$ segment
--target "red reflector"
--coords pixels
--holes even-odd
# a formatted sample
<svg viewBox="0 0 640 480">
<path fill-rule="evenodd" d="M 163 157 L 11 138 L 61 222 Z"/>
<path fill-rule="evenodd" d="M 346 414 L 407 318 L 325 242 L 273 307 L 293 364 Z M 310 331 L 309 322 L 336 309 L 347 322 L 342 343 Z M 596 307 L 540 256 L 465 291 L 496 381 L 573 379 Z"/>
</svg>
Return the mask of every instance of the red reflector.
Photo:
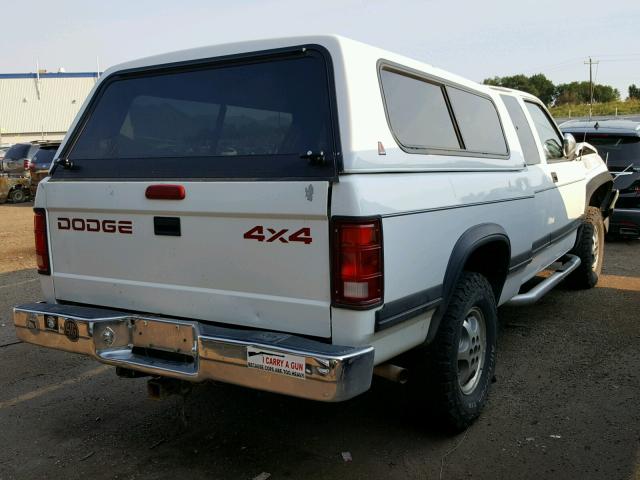
<svg viewBox="0 0 640 480">
<path fill-rule="evenodd" d="M 334 305 L 342 307 L 363 309 L 374 307 L 382 303 L 383 293 L 382 229 L 380 219 L 337 219 L 333 221 L 333 241 L 332 300 Z"/>
<path fill-rule="evenodd" d="M 180 200 L 184 199 L 186 194 L 184 186 L 180 185 L 162 184 L 157 185 L 152 185 L 147 187 L 145 194 L 146 198 L 151 199 L 176 200 Z"/>
<path fill-rule="evenodd" d="M 34 209 L 34 225 L 35 245 L 37 265 L 38 273 L 48 275 L 50 274 L 50 265 L 47 239 L 46 216 L 44 209 Z"/>
</svg>

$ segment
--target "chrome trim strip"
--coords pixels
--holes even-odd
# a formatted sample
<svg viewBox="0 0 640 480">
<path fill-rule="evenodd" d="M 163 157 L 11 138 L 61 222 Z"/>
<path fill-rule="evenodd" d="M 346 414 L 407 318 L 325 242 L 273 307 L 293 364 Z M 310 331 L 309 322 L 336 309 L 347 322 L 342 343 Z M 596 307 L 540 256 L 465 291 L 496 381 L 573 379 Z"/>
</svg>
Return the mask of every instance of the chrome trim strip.
<svg viewBox="0 0 640 480">
<path fill-rule="evenodd" d="M 508 202 L 530 199 L 534 199 L 534 195 L 524 195 L 526 196 L 512 197 L 508 198 L 485 201 L 462 204 L 450 205 L 410 211 L 389 213 L 380 215 L 382 218 L 386 218 L 433 212 L 447 210 L 478 206 L 485 205 Z"/>
</svg>

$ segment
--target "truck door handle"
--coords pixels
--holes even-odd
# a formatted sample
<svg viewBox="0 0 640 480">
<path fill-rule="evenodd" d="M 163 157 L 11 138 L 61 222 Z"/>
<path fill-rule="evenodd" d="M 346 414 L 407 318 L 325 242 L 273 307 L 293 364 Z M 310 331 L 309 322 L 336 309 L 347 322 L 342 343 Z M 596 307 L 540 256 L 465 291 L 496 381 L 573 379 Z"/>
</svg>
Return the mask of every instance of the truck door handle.
<svg viewBox="0 0 640 480">
<path fill-rule="evenodd" d="M 551 172 L 551 176 L 554 183 L 557 183 L 558 181 L 558 177 L 556 173 L 557 172 Z"/>
</svg>

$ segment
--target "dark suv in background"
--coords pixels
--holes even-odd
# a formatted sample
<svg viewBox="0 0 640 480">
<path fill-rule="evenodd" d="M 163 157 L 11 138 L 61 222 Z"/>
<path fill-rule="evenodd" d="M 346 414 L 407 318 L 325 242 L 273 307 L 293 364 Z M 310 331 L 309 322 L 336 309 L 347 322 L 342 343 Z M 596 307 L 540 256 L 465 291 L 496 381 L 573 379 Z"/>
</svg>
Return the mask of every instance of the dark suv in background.
<svg viewBox="0 0 640 480">
<path fill-rule="evenodd" d="M 35 197 L 38 183 L 48 175 L 48 171 L 56 153 L 60 145 L 60 141 L 51 141 L 53 142 L 40 143 L 39 148 L 29 163 L 29 168 L 31 176 L 31 181 L 30 188 L 32 197 Z"/>
<path fill-rule="evenodd" d="M 39 144 L 34 142 L 35 143 L 18 143 L 9 148 L 0 162 L 0 171 L 7 174 L 23 176 L 28 169 L 29 163 L 39 148 Z"/>
<path fill-rule="evenodd" d="M 620 194 L 610 221 L 609 233 L 613 235 L 639 237 L 640 233 L 640 122 L 625 120 L 600 120 L 596 121 L 573 121 L 565 122 L 560 126 L 563 132 L 573 134 L 577 142 L 588 142 L 597 148 L 601 156 L 605 161 L 614 177 L 614 187 L 618 189 Z"/>
</svg>

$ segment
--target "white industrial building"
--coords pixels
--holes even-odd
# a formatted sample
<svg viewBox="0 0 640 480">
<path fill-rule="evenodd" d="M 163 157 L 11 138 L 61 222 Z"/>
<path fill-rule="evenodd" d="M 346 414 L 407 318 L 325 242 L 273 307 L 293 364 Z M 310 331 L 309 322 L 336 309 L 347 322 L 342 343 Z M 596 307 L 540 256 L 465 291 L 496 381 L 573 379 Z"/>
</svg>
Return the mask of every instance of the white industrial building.
<svg viewBox="0 0 640 480">
<path fill-rule="evenodd" d="M 42 72 L 38 73 L 0 73 L 0 145 L 17 143 L 22 141 L 62 139 L 82 104 L 98 79 L 99 74 L 95 72 L 61 72 L 55 73 Z"/>
</svg>

